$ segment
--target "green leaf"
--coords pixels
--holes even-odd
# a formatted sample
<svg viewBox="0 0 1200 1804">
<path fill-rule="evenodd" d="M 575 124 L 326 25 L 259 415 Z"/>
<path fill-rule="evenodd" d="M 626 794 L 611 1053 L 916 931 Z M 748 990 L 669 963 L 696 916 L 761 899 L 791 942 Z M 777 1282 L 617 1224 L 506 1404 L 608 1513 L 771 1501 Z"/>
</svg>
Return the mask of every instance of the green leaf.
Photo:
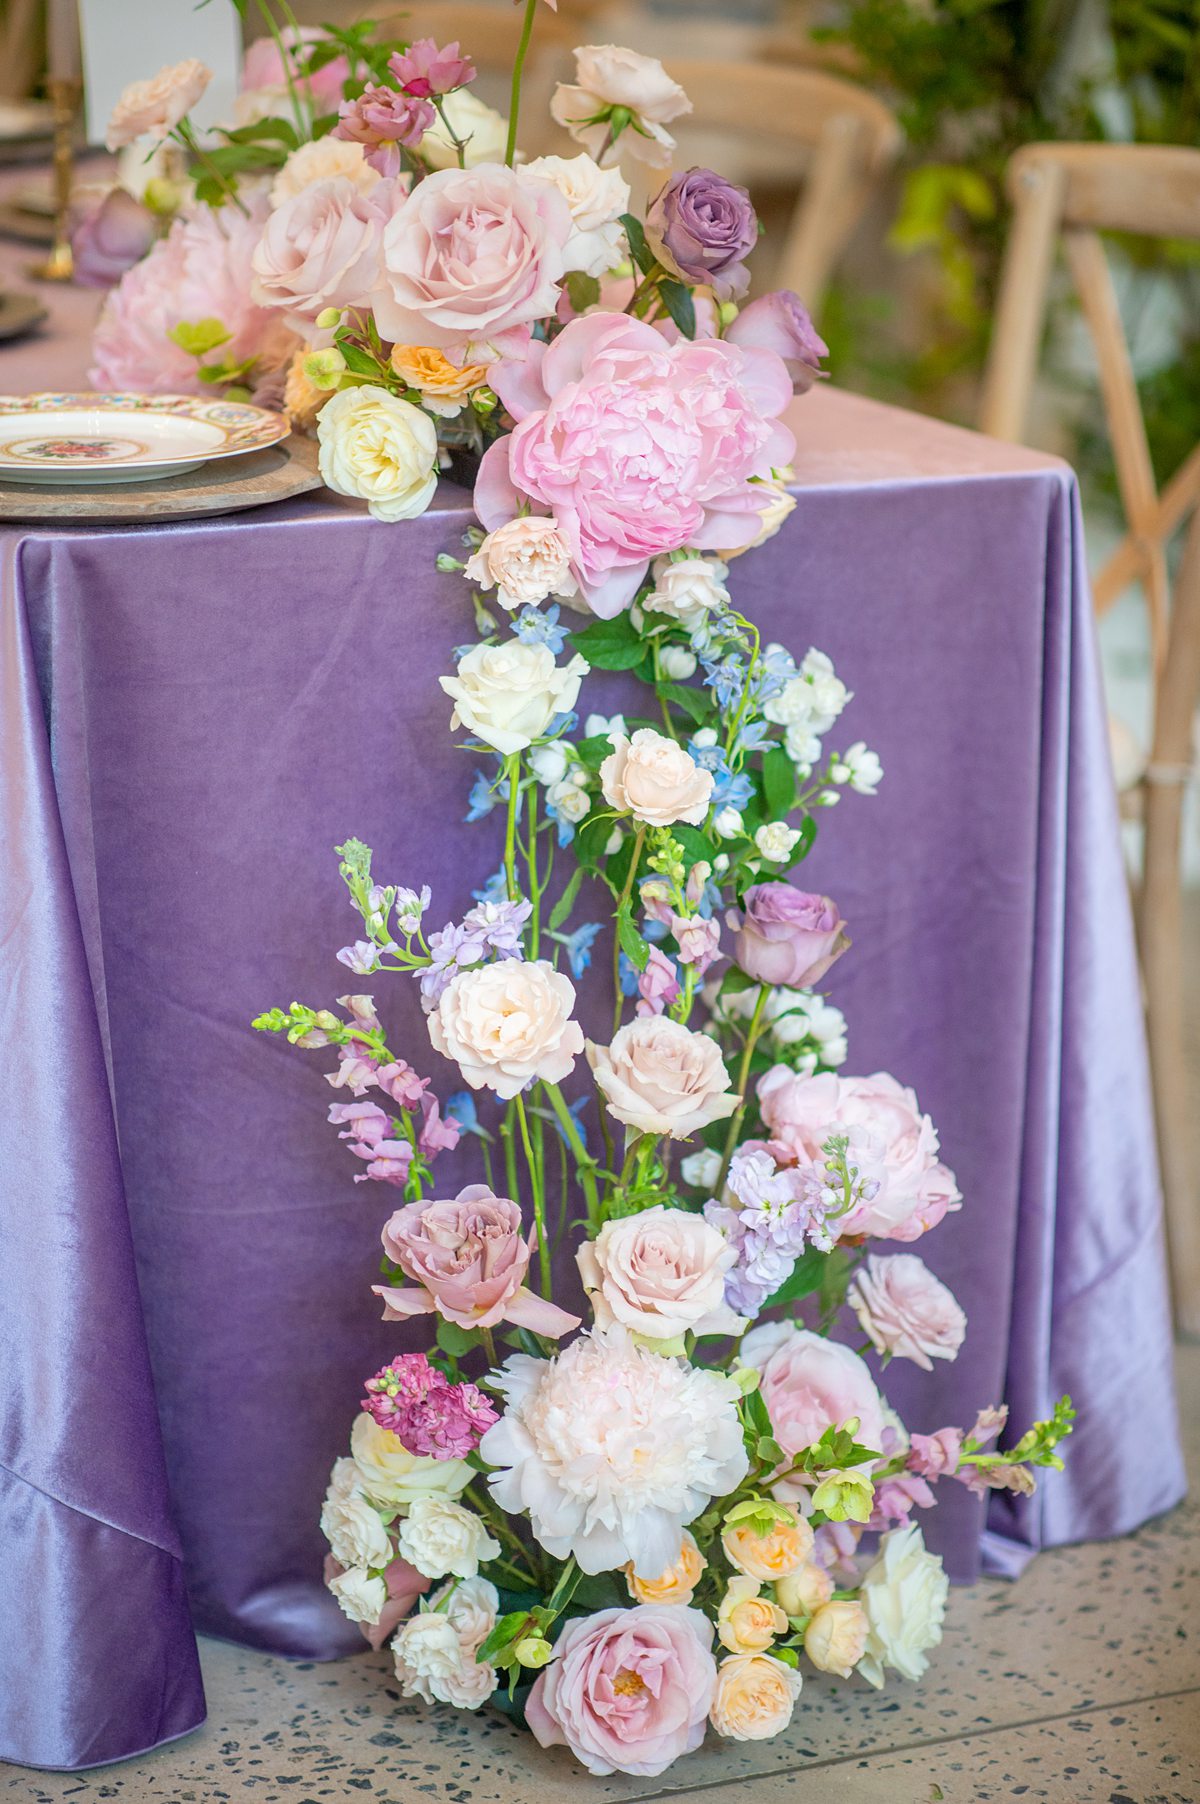
<svg viewBox="0 0 1200 1804">
<path fill-rule="evenodd" d="M 656 259 L 647 242 L 642 223 L 633 215 L 628 214 L 621 216 L 620 222 L 625 231 L 629 243 L 632 259 L 644 276 L 655 267 Z"/>
<path fill-rule="evenodd" d="M 443 1318 L 439 1314 L 436 1330 L 436 1343 L 443 1351 L 457 1359 L 472 1350 L 476 1343 L 475 1336 L 464 1328 Z"/>
<path fill-rule="evenodd" d="M 573 310 L 577 313 L 583 313 L 590 307 L 596 305 L 600 298 L 600 283 L 596 277 L 587 275 L 580 271 L 571 271 L 566 278 L 565 287 Z"/>
<path fill-rule="evenodd" d="M 586 870 L 595 871 L 604 852 L 604 848 L 613 830 L 614 821 L 610 810 L 603 809 L 584 822 L 577 833 L 574 843 L 575 856 Z"/>
<path fill-rule="evenodd" d="M 684 823 L 672 823 L 671 833 L 680 848 L 685 869 L 690 870 L 696 863 L 704 861 L 711 862 L 714 854 L 714 849 L 700 829 Z"/>
<path fill-rule="evenodd" d="M 381 372 L 379 363 L 367 352 L 360 347 L 339 337 L 337 341 L 338 346 L 345 358 L 347 367 L 353 373 L 378 378 Z"/>
<path fill-rule="evenodd" d="M 795 766 L 783 746 L 773 745 L 765 752 L 762 764 L 763 791 L 768 817 L 776 821 L 786 821 L 795 801 Z"/>
<path fill-rule="evenodd" d="M 808 1296 L 820 1287 L 826 1264 L 830 1256 L 810 1247 L 797 1260 L 791 1274 L 763 1306 L 763 1311 Z"/>
<path fill-rule="evenodd" d="M 607 734 L 590 736 L 577 742 L 575 748 L 577 754 L 586 768 L 593 772 L 598 772 L 605 759 L 610 755 L 613 749 L 611 740 Z"/>
<path fill-rule="evenodd" d="M 518 1610 L 500 1617 L 489 1634 L 478 1648 L 476 1659 L 478 1663 L 490 1662 L 495 1663 L 495 1657 L 522 1637 L 531 1625 L 531 1611 Z"/>
<path fill-rule="evenodd" d="M 806 857 L 816 837 L 817 827 L 816 819 L 810 815 L 806 815 L 798 826 L 800 837 L 793 849 L 787 869 L 791 868 Z"/>
<path fill-rule="evenodd" d="M 558 929 L 568 918 L 573 907 L 583 880 L 584 872 L 583 867 L 577 867 L 573 873 L 566 888 L 551 912 L 549 919 L 549 927 L 552 931 Z"/>
<path fill-rule="evenodd" d="M 755 1450 L 757 1458 L 773 1466 L 784 1464 L 786 1456 L 783 1449 L 773 1437 L 768 1435 L 760 1437 L 756 1443 Z"/>
<path fill-rule="evenodd" d="M 685 338 L 694 340 L 696 333 L 695 308 L 691 291 L 681 283 L 673 280 L 664 280 L 659 283 L 659 292 L 670 316 Z"/>
<path fill-rule="evenodd" d="M 583 655 L 593 667 L 612 670 L 630 670 L 641 662 L 647 651 L 631 623 L 627 612 L 609 620 L 596 620 L 584 630 L 571 635 L 572 648 Z"/>
<path fill-rule="evenodd" d="M 635 927 L 628 904 L 618 911 L 616 921 L 618 936 L 621 947 L 639 972 L 644 971 L 648 962 L 650 949 Z"/>
<path fill-rule="evenodd" d="M 294 126 L 287 120 L 281 117 L 269 117 L 239 128 L 228 129 L 222 128 L 223 135 L 229 142 L 242 145 L 274 140 L 286 145 L 290 149 L 296 148 L 299 142 Z"/>
<path fill-rule="evenodd" d="M 659 695 L 685 712 L 697 726 L 704 724 L 712 715 L 712 704 L 709 692 L 703 688 L 674 682 L 659 684 Z"/>
<path fill-rule="evenodd" d="M 197 321 L 181 321 L 167 333 L 167 337 L 188 355 L 199 357 L 229 341 L 231 333 L 221 320 L 215 317 L 206 317 Z"/>
</svg>

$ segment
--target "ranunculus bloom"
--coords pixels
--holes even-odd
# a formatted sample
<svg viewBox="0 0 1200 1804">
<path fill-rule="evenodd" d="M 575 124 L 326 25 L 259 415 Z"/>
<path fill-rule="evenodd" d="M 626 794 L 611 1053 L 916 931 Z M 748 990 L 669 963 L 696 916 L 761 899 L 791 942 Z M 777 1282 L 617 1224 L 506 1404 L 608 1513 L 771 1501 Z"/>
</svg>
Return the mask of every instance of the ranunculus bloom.
<svg viewBox="0 0 1200 1804">
<path fill-rule="evenodd" d="M 775 1581 L 775 1597 L 788 1616 L 808 1616 L 830 1600 L 835 1587 L 833 1578 L 828 1569 L 814 1562 L 805 1562 L 796 1572 L 785 1575 Z"/>
<path fill-rule="evenodd" d="M 190 58 L 173 65 L 164 66 L 153 78 L 134 82 L 123 90 L 111 115 L 106 136 L 106 146 L 111 151 L 117 151 L 146 133 L 158 140 L 164 139 L 202 96 L 212 78 L 212 71 L 197 59 Z"/>
<path fill-rule="evenodd" d="M 737 1654 L 723 1660 L 718 1670 L 716 1689 L 710 1713 L 713 1728 L 723 1737 L 740 1740 L 755 1740 L 772 1738 L 788 1726 L 803 1683 L 800 1672 L 765 1654 Z"/>
<path fill-rule="evenodd" d="M 954 1360 L 966 1333 L 966 1316 L 950 1290 L 928 1270 L 923 1261 L 914 1255 L 870 1256 L 854 1275 L 846 1297 L 866 1335 L 878 1353 L 907 1358 L 926 1370 L 933 1370 L 933 1359 Z"/>
<path fill-rule="evenodd" d="M 469 1185 L 453 1200 L 412 1202 L 394 1213 L 382 1231 L 385 1253 L 419 1289 L 374 1286 L 386 1305 L 384 1319 L 401 1319 L 434 1311 L 463 1328 L 491 1328 L 504 1321 L 556 1338 L 579 1325 L 579 1319 L 538 1296 L 525 1284 L 536 1235 L 523 1240 L 521 1211 L 515 1202 L 494 1196 L 485 1185 Z"/>
<path fill-rule="evenodd" d="M 536 606 L 552 595 L 568 600 L 577 593 L 577 585 L 570 571 L 570 547 L 552 519 L 527 515 L 511 520 L 488 535 L 465 565 L 464 576 L 486 591 L 496 587 L 498 602 L 510 613 L 526 605 Z"/>
<path fill-rule="evenodd" d="M 393 1557 L 383 1572 L 384 1598 L 377 1621 L 371 1621 L 361 1615 L 355 1617 L 368 1644 L 376 1650 L 383 1646 L 412 1609 L 418 1598 L 428 1590 L 431 1582 L 402 1559 Z M 348 1571 L 330 1553 L 324 1561 L 324 1580 L 344 1609 L 341 1592 L 333 1584 Z M 378 1600 L 378 1589 L 372 1584 L 370 1592 L 365 1592 L 361 1585 L 356 1587 L 356 1607 L 361 1608 L 369 1596 L 372 1608 Z"/>
<path fill-rule="evenodd" d="M 76 284 L 88 287 L 110 287 L 147 254 L 158 238 L 158 223 L 150 211 L 123 187 L 114 187 L 91 203 L 76 220 L 71 231 L 71 244 Z"/>
<path fill-rule="evenodd" d="M 883 1404 L 865 1361 L 849 1347 L 784 1321 L 755 1328 L 741 1342 L 741 1363 L 759 1370 L 761 1394 L 771 1416 L 775 1438 L 788 1455 L 797 1455 L 814 1444 L 829 1426 L 841 1426 L 854 1416 L 860 1425 L 855 1437 L 860 1445 L 882 1451 L 884 1427 Z M 784 1480 L 781 1495 L 798 1494 L 795 1481 Z"/>
<path fill-rule="evenodd" d="M 439 677 L 440 687 L 454 700 L 451 728 L 463 727 L 484 740 L 504 757 L 524 749 L 545 734 L 557 714 L 570 712 L 577 700 L 580 684 L 590 667 L 582 656 L 575 653 L 566 665 L 558 666 L 550 648 L 513 639 L 494 644 L 480 643 L 459 660 L 454 677 Z"/>
<path fill-rule="evenodd" d="M 582 1029 L 571 1017 L 576 995 L 571 981 L 548 962 L 508 959 L 459 972 L 447 987 L 427 1021 L 434 1049 L 457 1062 L 465 1080 L 474 1089 L 488 1087 L 508 1101 L 534 1079 L 559 1084 L 569 1075 L 584 1044 Z"/>
<path fill-rule="evenodd" d="M 508 120 L 469 89 L 459 89 L 443 99 L 437 113 L 418 144 L 418 154 L 431 170 L 460 169 L 459 150 L 454 140 L 462 145 L 462 168 L 474 169 L 483 164 L 498 166 L 503 164 L 508 134 Z"/>
<path fill-rule="evenodd" d="M 630 1562 L 623 1570 L 630 1594 L 639 1604 L 689 1605 L 705 1568 L 705 1561 L 693 1536 L 685 1529 L 677 1558 L 654 1579 L 639 1578 Z"/>
<path fill-rule="evenodd" d="M 388 340 L 441 346 L 459 361 L 487 362 L 509 348 L 521 349 L 532 323 L 553 314 L 558 298 L 557 284 L 565 272 L 564 249 L 571 232 L 570 212 L 561 194 L 550 185 L 524 183 L 514 171 L 497 164 L 436 172 L 419 183 L 383 233 L 383 284 L 373 306 L 379 330 Z"/>
<path fill-rule="evenodd" d="M 338 391 L 323 405 L 318 419 L 319 469 L 324 482 L 337 493 L 367 501 L 372 516 L 387 521 L 415 518 L 426 510 L 436 490 L 438 463 L 437 431 L 425 412 L 383 389 L 367 385 Z"/>
<path fill-rule="evenodd" d="M 605 1221 L 595 1241 L 585 1241 L 575 1253 L 584 1287 L 592 1302 L 598 1328 L 607 1328 L 616 1322 L 651 1341 L 676 1341 L 685 1334 L 740 1334 L 744 1322 L 724 1302 L 725 1276 L 737 1257 L 733 1248 L 701 1216 L 659 1204 L 636 1215 Z"/>
<path fill-rule="evenodd" d="M 370 167 L 387 177 L 398 177 L 402 167 L 399 146 L 413 147 L 418 144 L 437 115 L 431 101 L 400 93 L 389 87 L 368 83 L 360 96 L 340 103 L 338 122 L 331 135 L 336 138 L 359 144 Z"/>
<path fill-rule="evenodd" d="M 848 1679 L 864 1653 L 868 1631 L 868 1621 L 862 1606 L 854 1600 L 833 1600 L 820 1605 L 813 1615 L 805 1631 L 804 1650 L 814 1667 Z"/>
<path fill-rule="evenodd" d="M 723 1647 L 734 1653 L 750 1653 L 766 1651 L 777 1636 L 787 1634 L 789 1626 L 786 1615 L 779 1605 L 761 1594 L 761 1581 L 748 1575 L 737 1575 L 729 1580 L 718 1614 L 718 1637 Z"/>
<path fill-rule="evenodd" d="M 318 110 L 327 113 L 335 110 L 342 97 L 343 85 L 351 73 L 345 56 L 337 56 L 309 76 L 296 76 L 297 63 L 303 65 L 315 44 L 325 39 L 325 33 L 318 27 L 300 27 L 284 26 L 280 33 L 283 46 L 288 53 L 293 79 L 318 105 Z M 287 86 L 288 71 L 285 67 L 279 44 L 273 36 L 266 36 L 255 40 L 247 47 L 243 61 L 240 85 L 242 91 L 277 90 L 281 95 L 280 110 L 285 111 L 288 105 Z"/>
<path fill-rule="evenodd" d="M 713 1121 L 730 1116 L 738 1105 L 738 1094 L 729 1087 L 729 1079 L 719 1048 L 713 1039 L 666 1017 L 650 1016 L 622 1026 L 607 1047 L 588 1044 L 588 1058 L 611 1115 L 641 1132 L 685 1140 Z"/>
<path fill-rule="evenodd" d="M 857 1669 L 871 1685 L 882 1688 L 885 1668 L 891 1667 L 913 1683 L 921 1678 L 928 1667 L 927 1650 L 940 1643 L 949 1583 L 940 1560 L 925 1549 L 920 1527 L 914 1523 L 882 1535 L 878 1557 L 861 1581 L 860 1600 L 868 1621 L 866 1647 Z"/>
<path fill-rule="evenodd" d="M 381 1507 L 397 1509 L 408 1506 L 419 1497 L 434 1495 L 457 1497 L 471 1480 L 472 1468 L 463 1459 L 438 1460 L 409 1453 L 395 1434 L 378 1426 L 368 1414 L 360 1413 L 355 1420 L 351 1433 L 351 1452 L 359 1483 L 370 1500 Z"/>
<path fill-rule="evenodd" d="M 645 221 L 647 238 L 664 266 L 689 283 L 709 285 L 718 299 L 725 301 L 739 297 L 749 285 L 749 274 L 743 260 L 758 242 L 757 218 L 747 190 L 708 169 L 695 167 L 673 175 L 651 202 Z"/>
<path fill-rule="evenodd" d="M 363 307 L 379 278 L 382 234 L 398 200 L 395 184 L 378 181 L 368 192 L 346 175 L 307 185 L 272 212 L 253 255 L 253 297 L 260 305 L 283 309 L 303 321 L 311 322 L 327 308 Z"/>
<path fill-rule="evenodd" d="M 708 811 L 714 784 L 713 775 L 696 763 L 687 751 L 674 740 L 650 728 L 637 729 L 630 740 L 618 735 L 612 752 L 599 768 L 603 796 L 616 811 L 632 813 L 636 819 L 653 826 L 669 826 L 679 822 L 701 825 Z"/>
<path fill-rule="evenodd" d="M 784 290 L 771 292 L 752 301 L 740 311 L 725 333 L 727 340 L 742 346 L 770 350 L 782 358 L 792 378 L 796 394 L 806 393 L 823 373 L 820 367 L 821 359 L 828 355 L 828 349 L 814 327 L 807 309 L 794 291 Z"/>
<path fill-rule="evenodd" d="M 476 74 L 475 66 L 469 59 L 460 55 L 457 40 L 440 49 L 433 37 L 425 37 L 412 42 L 405 51 L 394 53 L 388 60 L 388 67 L 400 88 L 410 94 L 425 98 L 444 95 L 473 81 Z"/>
<path fill-rule="evenodd" d="M 272 206 L 278 208 L 316 183 L 342 178 L 348 179 L 363 192 L 369 192 L 381 180 L 379 172 L 366 161 L 362 146 L 331 135 L 303 143 L 290 153 L 271 185 L 270 198 Z"/>
<path fill-rule="evenodd" d="M 864 1234 L 912 1242 L 962 1202 L 952 1173 L 937 1161 L 938 1137 L 930 1117 L 921 1113 L 915 1094 L 886 1073 L 860 1078 L 822 1074 L 805 1077 L 777 1065 L 758 1081 L 758 1100 L 770 1136 L 801 1163 L 821 1163 L 821 1148 L 832 1134 L 845 1135 L 849 1143 L 848 1157 L 863 1178 L 878 1183 L 878 1190 L 839 1220 L 842 1235 Z"/>
<path fill-rule="evenodd" d="M 610 618 L 631 603 L 653 557 L 687 546 L 702 550 L 750 544 L 760 533 L 763 493 L 751 477 L 763 477 L 793 456 L 794 438 L 777 418 L 791 399 L 791 382 L 780 360 L 770 353 L 741 350 L 720 340 L 666 342 L 652 326 L 623 315 L 597 311 L 571 321 L 550 346 L 530 345 L 526 361 L 501 364 L 492 374 L 493 387 L 518 423 L 514 432 L 496 441 L 483 458 L 475 493 L 476 513 L 489 530 L 520 513 L 524 501 L 551 513 L 571 544 L 575 571 L 591 611 Z"/>
<path fill-rule="evenodd" d="M 618 169 L 603 170 L 585 152 L 576 157 L 544 156 L 525 165 L 518 171 L 523 180 L 547 181 L 559 190 L 571 211 L 572 230 L 564 251 L 566 269 L 599 278 L 621 260 L 624 250 L 624 229 L 620 222 L 630 205 L 630 188 Z"/>
<path fill-rule="evenodd" d="M 653 1777 L 701 1744 L 717 1678 L 711 1650 L 713 1628 L 701 1611 L 673 1606 L 640 1605 L 629 1609 L 612 1608 L 568 1623 L 556 1644 L 554 1660 L 538 1678 L 526 1706 L 527 1723 L 542 1747 L 564 1744 L 591 1773 L 600 1777 L 614 1771 Z"/>
<path fill-rule="evenodd" d="M 461 413 L 470 394 L 487 380 L 487 371 L 483 365 L 471 365 L 461 368 L 451 363 L 437 347 L 396 345 L 392 347 L 391 362 L 394 371 L 420 393 L 422 404 L 427 410 L 441 417 L 453 418 Z"/>
<path fill-rule="evenodd" d="M 733 956 L 739 967 L 749 976 L 764 984 L 801 988 L 816 984 L 851 944 L 836 905 L 827 897 L 799 891 L 786 882 L 769 882 L 750 887 L 744 898 L 744 914 L 731 909 L 727 922 L 734 931 Z"/>
<path fill-rule="evenodd" d="M 737 1570 L 756 1581 L 775 1583 L 801 1570 L 811 1558 L 814 1544 L 813 1529 L 791 1506 L 786 1506 L 788 1519 L 776 1522 L 767 1535 L 761 1535 L 747 1522 L 737 1522 L 725 1529 L 722 1536 L 722 1544 L 727 1557 Z"/>
<path fill-rule="evenodd" d="M 691 104 L 682 88 L 670 78 L 659 60 L 615 45 L 591 45 L 575 48 L 576 83 L 558 85 L 551 101 L 551 116 L 603 166 L 616 164 L 625 153 L 656 168 L 668 166 L 676 141 L 663 128 L 667 122 L 691 111 Z M 627 109 L 635 118 L 614 142 L 608 118 L 613 108 Z"/>
<path fill-rule="evenodd" d="M 557 1560 L 573 1556 L 586 1573 L 609 1571 L 631 1562 L 637 1575 L 655 1580 L 678 1557 L 683 1527 L 739 1484 L 749 1468 L 737 1412 L 738 1386 L 722 1372 L 691 1366 L 638 1346 L 623 1329 L 583 1333 L 549 1361 L 513 1354 L 490 1380 L 506 1399 L 505 1414 L 480 1443 L 481 1458 L 495 1469 L 487 1481 L 498 1504 L 513 1516 L 528 1511 L 535 1538 Z"/>
</svg>

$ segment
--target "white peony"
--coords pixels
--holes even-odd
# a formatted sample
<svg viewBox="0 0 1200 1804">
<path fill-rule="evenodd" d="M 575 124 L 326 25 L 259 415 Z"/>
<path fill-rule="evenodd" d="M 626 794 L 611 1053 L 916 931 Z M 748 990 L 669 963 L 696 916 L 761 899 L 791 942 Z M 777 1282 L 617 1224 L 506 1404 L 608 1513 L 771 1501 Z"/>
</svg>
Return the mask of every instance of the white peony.
<svg viewBox="0 0 1200 1804">
<path fill-rule="evenodd" d="M 679 1557 L 683 1527 L 739 1484 L 749 1468 L 737 1411 L 738 1387 L 730 1377 L 645 1350 L 620 1328 L 583 1334 L 549 1361 L 516 1354 L 492 1378 L 507 1400 L 505 1415 L 483 1437 L 479 1454 L 496 1469 L 487 1480 L 498 1504 L 513 1516 L 528 1510 L 537 1541 L 556 1559 L 574 1556 L 585 1573 L 615 1570 L 630 1561 L 637 1575 L 654 1580 Z"/>
<path fill-rule="evenodd" d="M 277 208 L 317 182 L 345 177 L 364 193 L 374 187 L 381 179 L 379 172 L 366 161 L 362 145 L 328 135 L 320 139 L 304 143 L 291 152 L 275 177 L 270 190 L 271 207 Z"/>
<path fill-rule="evenodd" d="M 398 1527 L 397 1551 L 427 1578 L 442 1579 L 452 1575 L 461 1579 L 475 1578 L 481 1562 L 497 1557 L 502 1549 L 490 1535 L 480 1517 L 457 1502 L 442 1498 L 432 1497 L 416 1500 Z"/>
<path fill-rule="evenodd" d="M 462 971 L 449 984 L 427 1021 L 433 1048 L 458 1064 L 464 1080 L 474 1089 L 490 1088 L 507 1101 L 535 1078 L 558 1084 L 568 1076 L 584 1046 L 582 1028 L 571 1018 L 576 995 L 571 981 L 544 960 L 508 959 Z"/>
<path fill-rule="evenodd" d="M 575 157 L 545 156 L 536 159 L 517 172 L 523 180 L 547 181 L 561 192 L 570 210 L 573 230 L 565 248 L 565 269 L 578 272 L 600 278 L 626 255 L 621 216 L 629 212 L 631 189 L 618 168 L 603 169 L 585 152 Z"/>
<path fill-rule="evenodd" d="M 439 1460 L 411 1454 L 392 1431 L 381 1427 L 364 1411 L 356 1418 L 351 1435 L 352 1454 L 359 1482 L 370 1501 L 382 1508 L 404 1508 L 420 1498 L 435 1495 L 457 1497 L 471 1480 L 473 1470 L 464 1460 Z"/>
<path fill-rule="evenodd" d="M 926 1651 L 941 1642 L 949 1583 L 940 1560 L 926 1550 L 919 1525 L 912 1523 L 882 1535 L 878 1557 L 862 1580 L 859 1597 L 867 1618 L 868 1630 L 865 1649 L 857 1669 L 875 1688 L 884 1685 L 884 1668 L 892 1668 L 911 1681 L 920 1680 L 927 1668 Z"/>
<path fill-rule="evenodd" d="M 383 389 L 366 385 L 337 391 L 321 408 L 317 425 L 319 470 L 323 480 L 336 493 L 366 501 L 374 517 L 390 522 L 417 517 L 427 509 L 437 487 L 438 447 L 435 427 L 427 413 Z"/>
<path fill-rule="evenodd" d="M 353 1622 L 371 1625 L 378 1623 L 387 1600 L 386 1584 L 382 1576 L 373 1576 L 363 1567 L 349 1567 L 329 1580 L 328 1587 L 344 1614 Z"/>
<path fill-rule="evenodd" d="M 465 144 L 463 163 L 467 169 L 482 163 L 504 163 L 509 123 L 498 111 L 482 101 L 469 88 L 460 88 L 442 97 L 440 103 L 443 115 L 423 135 L 417 148 L 422 159 L 434 170 L 458 169 L 460 163 L 458 152 L 447 130 L 447 121 L 454 136 Z"/>
<path fill-rule="evenodd" d="M 452 728 L 465 727 L 505 757 L 525 749 L 546 733 L 556 715 L 573 709 L 582 679 L 591 667 L 576 653 L 565 666 L 558 666 L 548 646 L 527 644 L 515 639 L 497 644 L 478 643 L 460 660 L 455 676 L 439 678 L 440 685 L 456 704 L 451 719 Z"/>
<path fill-rule="evenodd" d="M 728 574 L 728 566 L 718 559 L 695 555 L 674 560 L 666 556 L 655 559 L 650 569 L 656 586 L 642 604 L 646 613 L 660 613 L 674 619 L 690 630 L 701 624 L 710 612 L 729 606 L 732 600 L 724 582 Z"/>
<path fill-rule="evenodd" d="M 335 1559 L 344 1567 L 385 1567 L 392 1557 L 389 1539 L 378 1512 L 370 1503 L 360 1488 L 340 1495 L 331 1485 L 326 1495 L 320 1518 L 321 1531 L 329 1543 Z"/>
</svg>

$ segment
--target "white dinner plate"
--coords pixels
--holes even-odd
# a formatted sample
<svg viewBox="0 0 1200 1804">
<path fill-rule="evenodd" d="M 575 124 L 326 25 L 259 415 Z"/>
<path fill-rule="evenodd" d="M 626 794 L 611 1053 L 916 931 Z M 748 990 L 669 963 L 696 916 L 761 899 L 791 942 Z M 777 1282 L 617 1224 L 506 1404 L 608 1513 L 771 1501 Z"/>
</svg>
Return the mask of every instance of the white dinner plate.
<svg viewBox="0 0 1200 1804">
<path fill-rule="evenodd" d="M 0 396 L 0 478 L 10 481 L 84 486 L 151 480 L 186 473 L 214 460 L 239 456 L 277 443 L 288 436 L 290 428 L 284 416 L 247 404 L 191 397 L 138 394 L 46 393 L 22 396 Z"/>
</svg>

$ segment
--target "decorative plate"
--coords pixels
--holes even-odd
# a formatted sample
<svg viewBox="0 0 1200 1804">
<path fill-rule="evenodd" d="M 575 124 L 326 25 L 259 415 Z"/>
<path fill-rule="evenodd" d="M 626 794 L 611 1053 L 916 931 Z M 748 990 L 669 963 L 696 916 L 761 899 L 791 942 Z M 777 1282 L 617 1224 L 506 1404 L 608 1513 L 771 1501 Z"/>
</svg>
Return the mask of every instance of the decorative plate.
<svg viewBox="0 0 1200 1804">
<path fill-rule="evenodd" d="M 147 481 L 191 471 L 208 462 L 235 457 L 279 443 L 291 430 L 283 416 L 251 405 L 196 397 L 82 392 L 0 396 L 0 476 L 9 481 L 43 484 L 86 485 Z"/>
</svg>

